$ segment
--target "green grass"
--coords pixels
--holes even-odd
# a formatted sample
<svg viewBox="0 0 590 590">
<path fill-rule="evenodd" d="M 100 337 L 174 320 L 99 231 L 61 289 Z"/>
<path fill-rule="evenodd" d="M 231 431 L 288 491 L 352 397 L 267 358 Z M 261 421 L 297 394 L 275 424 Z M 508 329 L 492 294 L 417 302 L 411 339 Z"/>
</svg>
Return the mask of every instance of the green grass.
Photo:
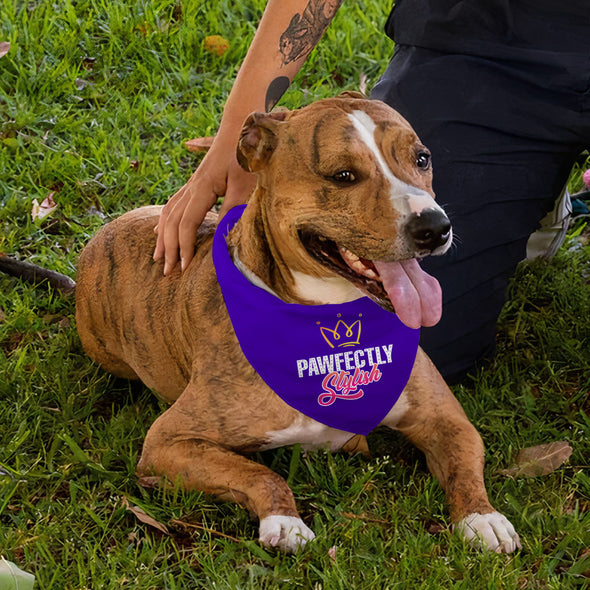
<svg viewBox="0 0 590 590">
<path fill-rule="evenodd" d="M 215 503 L 209 496 L 177 490 L 143 490 L 135 482 L 134 469 L 146 430 L 163 407 L 139 385 L 117 380 L 100 370 L 84 354 L 75 331 L 72 300 L 0 276 L 0 553 L 37 577 L 37 588 L 247 589 L 284 588 L 361 590 L 367 588 L 556 589 L 583 587 L 590 565 L 585 549 L 590 545 L 590 505 L 588 393 L 590 389 L 590 248 L 582 220 L 554 260 L 521 267 L 500 324 L 497 358 L 454 391 L 487 443 L 487 487 L 495 505 L 510 518 L 522 536 L 523 550 L 512 557 L 484 554 L 469 549 L 451 534 L 442 492 L 426 471 L 421 455 L 391 433 L 372 434 L 373 460 L 317 452 L 305 456 L 292 447 L 262 454 L 258 458 L 290 480 L 303 516 L 319 538 L 295 558 L 264 550 L 255 542 L 257 526 L 240 507 Z M 0 60 L 0 249 L 73 276 L 79 249 L 104 221 L 140 204 L 163 203 L 189 177 L 199 159 L 182 148 L 183 140 L 214 133 L 227 92 L 265 4 L 263 0 L 228 1 L 107 0 L 0 0 L 0 41 L 11 41 L 11 52 Z M 393 47 L 381 32 L 387 2 L 366 0 L 346 4 L 282 103 L 290 108 L 358 86 L 363 73 L 373 84 Z M 567 439 L 575 450 L 568 464 L 546 477 L 511 480 L 500 474 L 521 447 Z M 30 221 L 32 199 L 43 200 L 52 190 L 59 209 L 41 223 Z M 229 51 L 220 58 L 203 51 L 202 40 L 209 34 L 221 34 L 232 42 Z M 126 507 L 125 500 L 169 527 L 169 536 L 139 521 Z M 572 179 L 572 189 L 580 188 L 579 171 Z"/>
</svg>

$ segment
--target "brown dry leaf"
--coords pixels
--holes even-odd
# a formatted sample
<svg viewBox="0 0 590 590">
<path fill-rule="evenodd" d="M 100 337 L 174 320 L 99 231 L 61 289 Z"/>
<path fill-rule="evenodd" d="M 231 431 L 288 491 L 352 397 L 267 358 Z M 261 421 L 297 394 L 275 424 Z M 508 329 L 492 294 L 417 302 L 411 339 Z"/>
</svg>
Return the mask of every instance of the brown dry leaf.
<svg viewBox="0 0 590 590">
<path fill-rule="evenodd" d="M 186 141 L 185 146 L 189 151 L 198 152 L 208 151 L 212 144 L 215 137 L 201 137 Z"/>
<path fill-rule="evenodd" d="M 123 498 L 123 503 L 126 509 L 134 514 L 138 520 L 150 526 L 159 530 L 165 534 L 170 535 L 168 528 L 163 524 L 159 522 L 152 517 L 147 514 L 144 510 L 137 506 L 130 505 L 127 498 Z"/>
<path fill-rule="evenodd" d="M 0 58 L 4 57 L 9 51 L 10 49 L 10 43 L 8 42 L 0 42 Z"/>
<path fill-rule="evenodd" d="M 58 322 L 58 326 L 61 328 L 68 328 L 71 326 L 71 322 L 70 318 L 66 317 L 64 317 Z"/>
<path fill-rule="evenodd" d="M 426 523 L 426 529 L 429 534 L 436 535 L 441 533 L 446 530 L 446 527 L 440 523 L 432 521 Z"/>
<path fill-rule="evenodd" d="M 573 449 L 566 441 L 558 441 L 550 443 L 531 447 L 520 450 L 513 465 L 506 469 L 499 471 L 504 475 L 511 477 L 533 477 L 547 475 L 555 471 L 564 463 L 568 460 L 572 453 Z"/>
<path fill-rule="evenodd" d="M 142 477 L 138 477 L 136 481 L 141 486 L 148 489 L 154 489 L 164 484 L 164 478 L 157 476 L 144 476 Z"/>
<path fill-rule="evenodd" d="M 33 205 L 31 211 L 32 220 L 34 221 L 43 219 L 55 210 L 58 207 L 53 198 L 55 191 L 53 191 L 43 200 L 41 204 L 38 203 L 37 199 L 33 199 Z"/>
</svg>

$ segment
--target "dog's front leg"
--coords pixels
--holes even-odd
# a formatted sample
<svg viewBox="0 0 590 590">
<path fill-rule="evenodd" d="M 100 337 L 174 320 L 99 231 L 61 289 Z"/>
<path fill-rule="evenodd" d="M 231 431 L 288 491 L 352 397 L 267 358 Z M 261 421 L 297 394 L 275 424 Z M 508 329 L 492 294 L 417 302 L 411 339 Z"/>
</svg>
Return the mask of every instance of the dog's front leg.
<svg viewBox="0 0 590 590">
<path fill-rule="evenodd" d="M 480 436 L 468 419 L 460 405 L 426 354 L 419 350 L 412 376 L 396 411 L 396 406 L 383 423 L 405 434 L 412 443 L 425 453 L 429 469 L 444 489 L 452 520 L 457 531 L 467 540 L 477 542 L 496 552 L 511 552 L 520 547 L 519 537 L 511 523 L 490 504 L 485 487 L 483 474 L 484 460 L 484 447 Z"/>
<path fill-rule="evenodd" d="M 215 442 L 193 435 L 191 426 L 185 416 L 173 406 L 155 421 L 147 435 L 137 470 L 138 476 L 160 476 L 171 482 L 180 481 L 184 487 L 213 494 L 225 501 L 234 501 L 247 508 L 260 519 L 260 542 L 268 547 L 277 547 L 284 551 L 294 553 L 316 536 L 299 517 L 292 492 L 284 479 L 266 467 L 248 459 Z"/>
</svg>

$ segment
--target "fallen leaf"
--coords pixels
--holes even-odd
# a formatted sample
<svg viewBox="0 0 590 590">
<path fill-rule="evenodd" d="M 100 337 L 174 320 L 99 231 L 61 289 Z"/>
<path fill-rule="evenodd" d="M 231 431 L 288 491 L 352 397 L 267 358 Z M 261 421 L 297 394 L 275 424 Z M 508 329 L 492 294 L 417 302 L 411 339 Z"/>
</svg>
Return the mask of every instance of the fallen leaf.
<svg viewBox="0 0 590 590">
<path fill-rule="evenodd" d="M 58 326 L 63 329 L 68 328 L 71 326 L 71 321 L 68 317 L 64 317 L 58 322 Z"/>
<path fill-rule="evenodd" d="M 429 534 L 436 535 L 441 533 L 446 530 L 446 527 L 440 523 L 432 521 L 426 523 L 426 529 Z"/>
<path fill-rule="evenodd" d="M 168 528 L 166 526 L 147 514 L 143 509 L 137 506 L 130 505 L 126 497 L 123 500 L 126 509 L 134 514 L 138 520 L 150 526 L 159 530 L 165 534 L 170 535 Z"/>
<path fill-rule="evenodd" d="M 53 195 L 56 193 L 53 191 L 43 200 L 41 204 L 38 203 L 37 199 L 33 199 L 33 205 L 31 210 L 31 214 L 33 221 L 40 220 L 44 218 L 54 211 L 57 207 L 57 205 L 53 199 Z"/>
<path fill-rule="evenodd" d="M 3 309 L 0 306 L 0 323 L 4 322 L 6 315 Z"/>
<path fill-rule="evenodd" d="M 0 58 L 4 57 L 9 51 L 10 49 L 10 43 L 8 42 L 0 42 Z"/>
<path fill-rule="evenodd" d="M 195 152 L 199 152 L 208 151 L 212 144 L 215 137 L 201 137 L 185 141 L 185 147 L 189 150 Z"/>
<path fill-rule="evenodd" d="M 24 338 L 24 334 L 19 332 L 15 332 L 10 335 L 7 342 L 2 343 L 2 348 L 7 355 L 15 351 L 20 345 Z"/>
<path fill-rule="evenodd" d="M 205 38 L 203 44 L 204 49 L 209 52 L 215 55 L 220 56 L 224 54 L 229 48 L 230 44 L 228 40 L 219 35 L 210 35 Z"/>
<path fill-rule="evenodd" d="M 162 485 L 163 481 L 163 478 L 156 476 L 144 476 L 137 478 L 137 483 L 141 486 L 148 489 L 154 489 Z"/>
<path fill-rule="evenodd" d="M 547 475 L 553 472 L 569 459 L 573 450 L 571 446 L 565 441 L 557 441 L 550 443 L 531 447 L 520 450 L 513 465 L 506 469 L 499 471 L 504 475 L 511 477 L 533 477 Z"/>
</svg>

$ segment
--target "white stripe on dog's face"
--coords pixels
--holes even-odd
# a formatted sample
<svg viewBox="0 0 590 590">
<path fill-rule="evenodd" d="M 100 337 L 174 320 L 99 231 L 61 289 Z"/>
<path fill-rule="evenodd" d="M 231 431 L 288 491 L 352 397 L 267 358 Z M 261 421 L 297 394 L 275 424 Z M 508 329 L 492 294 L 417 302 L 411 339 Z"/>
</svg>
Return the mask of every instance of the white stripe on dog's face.
<svg viewBox="0 0 590 590">
<path fill-rule="evenodd" d="M 348 115 L 363 142 L 369 149 L 373 155 L 383 175 L 388 181 L 390 185 L 390 197 L 393 207 L 401 214 L 405 216 L 411 213 L 420 213 L 425 209 L 443 210 L 436 203 L 430 194 L 421 189 L 405 183 L 394 175 L 384 158 L 375 139 L 376 122 L 364 111 L 356 110 Z"/>
</svg>

